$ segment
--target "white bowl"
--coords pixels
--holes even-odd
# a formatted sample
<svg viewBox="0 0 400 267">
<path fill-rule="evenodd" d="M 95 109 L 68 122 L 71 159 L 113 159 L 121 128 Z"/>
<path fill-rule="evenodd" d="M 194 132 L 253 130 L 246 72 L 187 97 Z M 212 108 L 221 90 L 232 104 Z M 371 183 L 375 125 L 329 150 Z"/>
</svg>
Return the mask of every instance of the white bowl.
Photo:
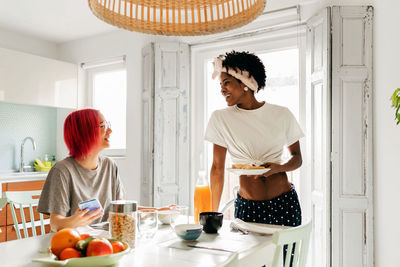
<svg viewBox="0 0 400 267">
<path fill-rule="evenodd" d="M 200 236 L 202 232 L 203 226 L 199 224 L 179 224 L 174 227 L 175 233 L 181 238 L 185 240 L 195 240 Z"/>
<path fill-rule="evenodd" d="M 160 210 L 162 211 L 158 211 L 158 217 L 159 221 L 163 224 L 170 224 L 174 222 L 175 220 L 179 215 L 180 214 L 176 211 L 172 210 Z"/>
</svg>

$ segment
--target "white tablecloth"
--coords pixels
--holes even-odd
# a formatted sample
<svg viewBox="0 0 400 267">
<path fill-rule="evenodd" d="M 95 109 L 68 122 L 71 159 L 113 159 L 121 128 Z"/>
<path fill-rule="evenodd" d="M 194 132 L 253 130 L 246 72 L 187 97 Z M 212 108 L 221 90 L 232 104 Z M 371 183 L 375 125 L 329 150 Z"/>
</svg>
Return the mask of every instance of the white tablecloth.
<svg viewBox="0 0 400 267">
<path fill-rule="evenodd" d="M 177 237 L 169 226 L 161 226 L 153 240 L 149 241 L 144 241 L 138 240 L 135 249 L 121 260 L 120 267 L 137 266 L 149 267 L 156 266 L 173 266 L 177 267 L 184 266 L 202 267 L 207 266 L 261 266 L 265 264 L 268 266 L 272 259 L 275 248 L 271 241 L 273 235 L 265 235 L 251 234 L 245 235 L 239 232 L 230 231 L 230 221 L 224 221 L 224 226 L 220 229 L 218 234 L 207 234 L 203 232 L 197 241 L 191 242 L 184 241 Z M 39 258 L 47 256 L 39 252 L 44 250 L 50 246 L 50 241 L 53 234 L 47 234 L 47 235 L 0 243 L 0 266 L 5 266 L 9 267 L 18 266 L 47 266 L 39 263 L 33 263 L 32 259 Z M 205 248 L 197 248 L 189 247 L 189 244 Z M 224 249 L 228 251 L 214 250 L 208 248 Z"/>
</svg>

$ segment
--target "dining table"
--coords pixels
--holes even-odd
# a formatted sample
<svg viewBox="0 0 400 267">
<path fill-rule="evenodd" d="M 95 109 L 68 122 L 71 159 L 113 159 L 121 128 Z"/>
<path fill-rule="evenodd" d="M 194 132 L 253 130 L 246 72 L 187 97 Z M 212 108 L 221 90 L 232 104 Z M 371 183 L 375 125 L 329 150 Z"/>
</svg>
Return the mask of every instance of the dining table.
<svg viewBox="0 0 400 267">
<path fill-rule="evenodd" d="M 229 220 L 224 220 L 223 225 L 216 234 L 207 234 L 204 231 L 196 241 L 185 241 L 178 237 L 170 225 L 159 225 L 157 232 L 153 238 L 144 240 L 138 238 L 133 249 L 120 260 L 117 266 L 123 267 L 134 266 L 146 267 L 161 266 L 171 266 L 178 267 L 189 266 L 194 267 L 199 266 L 203 267 L 214 266 L 244 266 L 248 267 L 253 266 L 270 266 L 275 250 L 271 234 L 261 234 L 239 231 L 231 229 Z M 0 243 L 0 266 L 14 267 L 15 266 L 21 267 L 26 266 L 34 267 L 39 266 L 49 266 L 48 264 L 37 262 L 33 262 L 34 259 L 48 257 L 49 250 L 51 239 L 54 233 L 50 233 L 44 235 L 26 238 Z M 77 229 L 81 233 L 88 233 L 94 236 L 105 237 L 109 237 L 107 231 L 87 227 Z"/>
</svg>

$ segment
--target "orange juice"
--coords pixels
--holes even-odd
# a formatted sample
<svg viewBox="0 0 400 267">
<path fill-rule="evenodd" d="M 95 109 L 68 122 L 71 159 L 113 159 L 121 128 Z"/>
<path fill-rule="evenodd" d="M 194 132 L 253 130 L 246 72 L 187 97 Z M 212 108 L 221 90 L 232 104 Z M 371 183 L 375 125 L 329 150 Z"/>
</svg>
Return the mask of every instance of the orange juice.
<svg viewBox="0 0 400 267">
<path fill-rule="evenodd" d="M 199 213 L 202 212 L 207 212 L 211 211 L 212 206 L 211 205 L 211 191 L 209 185 L 204 185 L 206 186 L 197 186 L 195 187 L 194 198 L 194 218 L 196 223 L 199 223 Z"/>
</svg>

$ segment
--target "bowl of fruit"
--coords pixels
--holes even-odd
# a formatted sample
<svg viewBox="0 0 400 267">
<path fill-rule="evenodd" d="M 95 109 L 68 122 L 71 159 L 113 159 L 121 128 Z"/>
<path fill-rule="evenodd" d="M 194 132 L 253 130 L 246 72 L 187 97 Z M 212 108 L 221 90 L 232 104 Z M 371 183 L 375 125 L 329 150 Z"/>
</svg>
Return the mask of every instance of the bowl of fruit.
<svg viewBox="0 0 400 267">
<path fill-rule="evenodd" d="M 31 260 L 35 262 L 50 264 L 54 266 L 58 265 L 67 266 L 109 266 L 118 263 L 122 258 L 124 256 L 130 252 L 129 244 L 113 239 L 109 239 L 90 236 L 92 235 L 84 234 L 80 235 L 75 229 L 66 228 L 55 233 L 51 240 L 50 252 L 50 256 Z"/>
</svg>

